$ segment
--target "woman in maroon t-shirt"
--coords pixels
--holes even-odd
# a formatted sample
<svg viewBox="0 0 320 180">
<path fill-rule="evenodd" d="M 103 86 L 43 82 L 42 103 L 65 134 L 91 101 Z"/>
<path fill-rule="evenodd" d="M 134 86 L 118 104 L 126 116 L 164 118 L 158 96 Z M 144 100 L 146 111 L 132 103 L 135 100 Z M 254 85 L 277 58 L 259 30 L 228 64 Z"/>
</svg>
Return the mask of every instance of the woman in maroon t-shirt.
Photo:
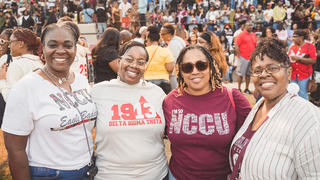
<svg viewBox="0 0 320 180">
<path fill-rule="evenodd" d="M 169 166 L 170 168 L 169 180 L 181 179 L 186 180 L 190 179 L 205 180 L 225 180 L 231 171 L 228 164 L 228 154 L 231 142 L 235 134 L 244 121 L 251 108 L 247 99 L 236 89 L 230 91 L 225 87 L 222 86 L 220 68 L 217 63 L 208 50 L 200 46 L 188 46 L 181 51 L 177 61 L 179 69 L 178 78 L 178 88 L 172 91 L 165 99 L 163 105 L 164 113 L 166 120 L 166 131 L 171 144 L 171 149 L 172 155 Z"/>
</svg>

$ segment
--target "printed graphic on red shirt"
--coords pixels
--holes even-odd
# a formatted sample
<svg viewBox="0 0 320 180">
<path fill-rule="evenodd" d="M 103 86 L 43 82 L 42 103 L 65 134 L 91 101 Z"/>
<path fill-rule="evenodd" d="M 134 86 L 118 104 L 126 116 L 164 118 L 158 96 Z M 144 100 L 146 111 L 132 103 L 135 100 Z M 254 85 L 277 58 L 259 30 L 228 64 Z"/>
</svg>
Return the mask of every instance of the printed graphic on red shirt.
<svg viewBox="0 0 320 180">
<path fill-rule="evenodd" d="M 215 133 L 217 133 L 220 135 L 226 135 L 230 133 L 230 130 L 227 118 L 227 112 L 210 114 L 203 114 L 197 115 L 193 113 L 189 113 L 185 114 L 183 113 L 183 109 L 173 109 L 172 112 L 172 118 L 169 129 L 168 133 L 171 134 L 175 133 L 176 134 L 180 134 L 182 129 L 182 133 L 189 135 L 195 134 L 199 132 L 204 135 L 211 135 Z"/>
<path fill-rule="evenodd" d="M 141 96 L 138 102 L 134 104 L 129 103 L 121 104 L 115 104 L 111 106 L 112 116 L 111 120 L 108 125 L 111 127 L 114 126 L 138 126 L 145 125 L 162 124 L 162 122 L 161 118 L 150 103 L 147 102 L 145 98 Z"/>
</svg>

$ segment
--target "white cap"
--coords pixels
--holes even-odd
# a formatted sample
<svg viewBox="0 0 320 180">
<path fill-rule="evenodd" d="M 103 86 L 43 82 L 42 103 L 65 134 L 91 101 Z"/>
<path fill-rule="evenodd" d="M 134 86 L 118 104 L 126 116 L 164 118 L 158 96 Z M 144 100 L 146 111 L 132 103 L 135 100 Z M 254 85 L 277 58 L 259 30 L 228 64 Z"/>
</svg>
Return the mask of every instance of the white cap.
<svg viewBox="0 0 320 180">
<path fill-rule="evenodd" d="M 146 26 L 142 26 L 139 30 L 139 34 L 142 34 L 146 29 L 147 31 L 147 27 Z"/>
</svg>

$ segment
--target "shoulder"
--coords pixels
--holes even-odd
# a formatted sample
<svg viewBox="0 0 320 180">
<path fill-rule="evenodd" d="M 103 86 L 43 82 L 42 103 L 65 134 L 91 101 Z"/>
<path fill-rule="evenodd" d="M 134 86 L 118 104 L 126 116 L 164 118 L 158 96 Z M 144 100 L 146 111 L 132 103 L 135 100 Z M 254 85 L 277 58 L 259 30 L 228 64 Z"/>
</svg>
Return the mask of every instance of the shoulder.
<svg viewBox="0 0 320 180">
<path fill-rule="evenodd" d="M 175 89 L 173 90 L 165 97 L 164 102 L 164 106 L 171 104 L 171 102 L 175 99 L 176 99 L 180 96 L 181 96 L 183 95 L 179 95 L 178 91 L 179 90 Z"/>
<path fill-rule="evenodd" d="M 33 72 L 28 74 L 23 77 L 13 86 L 12 91 L 14 90 L 18 90 L 22 92 L 25 92 L 29 90 L 27 89 L 33 89 L 35 87 L 39 86 L 39 82 L 40 84 L 42 79 L 43 80 L 36 72 Z"/>
</svg>

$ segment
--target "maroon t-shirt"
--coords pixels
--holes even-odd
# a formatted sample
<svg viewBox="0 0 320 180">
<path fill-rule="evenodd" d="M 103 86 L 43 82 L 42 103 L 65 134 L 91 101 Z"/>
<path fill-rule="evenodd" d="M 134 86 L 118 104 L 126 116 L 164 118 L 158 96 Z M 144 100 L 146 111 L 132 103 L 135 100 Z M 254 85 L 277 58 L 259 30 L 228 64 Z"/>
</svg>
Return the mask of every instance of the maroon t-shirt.
<svg viewBox="0 0 320 180">
<path fill-rule="evenodd" d="M 165 99 L 163 105 L 164 113 L 166 121 L 166 131 L 171 143 L 171 149 L 172 155 L 169 166 L 171 172 L 177 180 L 187 180 L 191 179 L 204 180 L 225 180 L 230 172 L 228 157 L 229 150 L 231 142 L 236 132 L 243 123 L 247 115 L 250 111 L 251 107 L 247 99 L 237 90 L 232 90 L 233 97 L 235 104 L 235 110 L 233 107 L 225 87 L 223 92 L 219 89 L 200 96 L 193 96 L 184 92 L 180 96 L 176 90 L 173 90 Z"/>
<path fill-rule="evenodd" d="M 236 140 L 231 149 L 231 159 L 233 170 L 233 172 L 231 176 L 231 179 L 233 179 L 238 176 L 238 173 L 241 167 L 241 165 L 245 152 L 246 149 L 252 137 L 256 131 L 252 131 L 251 129 L 251 125 L 249 125 L 249 126 L 245 132 L 240 138 Z M 237 165 L 237 167 L 234 166 Z M 240 162 L 237 162 L 238 161 Z"/>
</svg>

